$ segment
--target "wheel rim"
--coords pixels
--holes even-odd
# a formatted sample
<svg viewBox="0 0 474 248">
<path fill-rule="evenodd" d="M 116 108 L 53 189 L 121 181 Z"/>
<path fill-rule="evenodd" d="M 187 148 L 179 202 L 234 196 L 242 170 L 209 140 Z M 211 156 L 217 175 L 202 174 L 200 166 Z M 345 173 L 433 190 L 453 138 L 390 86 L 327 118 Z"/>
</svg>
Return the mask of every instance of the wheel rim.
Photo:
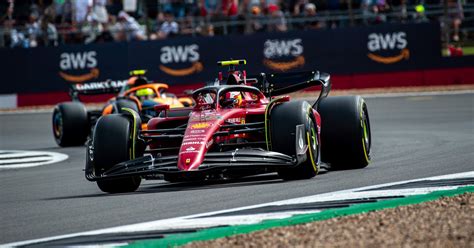
<svg viewBox="0 0 474 248">
<path fill-rule="evenodd" d="M 369 119 L 365 103 L 362 108 L 361 118 L 362 132 L 363 138 L 362 136 L 362 141 L 365 154 L 367 162 L 371 161 L 370 160 L 370 157 L 371 141 L 370 126 Z"/>
<path fill-rule="evenodd" d="M 307 132 L 307 138 L 309 154 L 310 158 L 310 162 L 313 168 L 315 173 L 318 173 L 318 167 L 317 160 L 318 152 L 317 145 L 318 147 L 316 132 L 314 127 L 314 123 L 312 119 L 313 118 L 309 118 L 309 128 L 310 132 Z"/>
<path fill-rule="evenodd" d="M 62 136 L 63 130 L 63 125 L 62 116 L 60 112 L 56 112 L 54 115 L 53 120 L 53 131 L 56 138 L 60 138 Z"/>
</svg>

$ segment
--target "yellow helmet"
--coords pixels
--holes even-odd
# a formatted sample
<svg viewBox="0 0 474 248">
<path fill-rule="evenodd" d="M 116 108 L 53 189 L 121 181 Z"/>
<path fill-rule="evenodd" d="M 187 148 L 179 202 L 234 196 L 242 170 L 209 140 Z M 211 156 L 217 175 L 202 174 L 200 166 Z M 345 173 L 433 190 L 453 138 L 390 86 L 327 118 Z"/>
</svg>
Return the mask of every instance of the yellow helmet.
<svg viewBox="0 0 474 248">
<path fill-rule="evenodd" d="M 154 95 L 154 91 L 150 88 L 143 88 L 145 89 L 140 89 L 136 91 L 136 95 L 139 97 L 148 96 L 152 96 Z"/>
</svg>

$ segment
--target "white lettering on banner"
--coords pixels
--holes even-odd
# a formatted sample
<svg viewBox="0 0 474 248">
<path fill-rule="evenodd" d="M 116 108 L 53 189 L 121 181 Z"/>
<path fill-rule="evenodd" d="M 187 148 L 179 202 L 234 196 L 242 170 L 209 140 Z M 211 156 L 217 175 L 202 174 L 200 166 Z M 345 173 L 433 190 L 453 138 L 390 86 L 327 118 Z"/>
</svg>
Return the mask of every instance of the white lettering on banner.
<svg viewBox="0 0 474 248">
<path fill-rule="evenodd" d="M 302 39 L 297 38 L 299 39 L 285 40 L 266 40 L 264 44 L 264 56 L 269 59 L 274 58 L 292 56 L 296 57 L 300 55 L 304 52 L 303 51 Z"/>
<path fill-rule="evenodd" d="M 89 52 L 69 53 L 61 53 L 60 56 L 60 66 L 61 70 L 79 69 L 94 68 L 98 65 L 97 58 L 96 59 L 97 54 L 96 51 L 87 51 Z"/>
<path fill-rule="evenodd" d="M 90 90 L 104 89 L 113 88 L 120 88 L 127 84 L 127 80 L 119 80 L 117 81 L 111 81 L 97 82 L 93 82 L 80 84 L 76 84 L 74 85 L 75 89 L 79 91 Z"/>
<path fill-rule="evenodd" d="M 388 33 L 384 34 L 380 33 L 372 33 L 367 36 L 369 40 L 367 44 L 368 49 L 372 52 L 380 50 L 392 50 L 396 48 L 398 49 L 402 49 L 406 47 L 407 45 L 406 33 L 404 32 L 395 32 L 393 33 Z"/>
<path fill-rule="evenodd" d="M 199 47 L 197 44 L 190 44 L 192 45 L 178 46 L 165 46 L 161 48 L 161 53 L 160 60 L 162 64 L 175 63 L 195 62 L 199 60 L 200 56 L 199 51 L 198 53 Z"/>
</svg>

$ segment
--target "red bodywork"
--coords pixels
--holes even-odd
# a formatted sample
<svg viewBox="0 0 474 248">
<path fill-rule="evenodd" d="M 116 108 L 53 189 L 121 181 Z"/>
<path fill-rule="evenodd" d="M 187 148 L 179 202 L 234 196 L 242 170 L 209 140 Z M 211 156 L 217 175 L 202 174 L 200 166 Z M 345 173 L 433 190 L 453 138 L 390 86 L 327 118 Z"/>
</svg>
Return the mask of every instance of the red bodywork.
<svg viewBox="0 0 474 248">
<path fill-rule="evenodd" d="M 187 116 L 175 117 L 167 117 L 177 110 L 171 110 L 160 107 L 160 111 L 165 111 L 164 117 L 156 117 L 151 119 L 147 125 L 147 130 L 154 130 L 172 128 L 182 125 L 187 125 L 182 141 L 155 141 L 149 144 L 150 149 L 176 146 L 179 147 L 179 152 L 171 153 L 166 155 L 178 154 L 178 159 L 177 166 L 180 171 L 196 171 L 203 162 L 206 154 L 210 150 L 215 151 L 219 145 L 240 140 L 245 140 L 245 142 L 260 141 L 265 141 L 265 134 L 253 134 L 246 133 L 230 134 L 222 136 L 216 134 L 219 132 L 226 132 L 225 126 L 235 124 L 247 124 L 258 121 L 264 121 L 269 100 L 259 91 L 251 86 L 254 90 L 250 92 L 239 92 L 240 96 L 238 100 L 238 104 L 231 107 L 223 107 L 216 93 L 214 102 L 207 102 L 200 98 L 198 94 L 193 95 L 196 105 Z M 249 86 L 250 82 L 240 72 L 230 72 L 228 82 L 231 80 L 241 86 Z M 314 119 L 317 125 L 318 140 L 320 140 L 321 121 L 320 116 L 315 109 L 313 111 Z M 274 100 L 275 101 L 285 102 L 291 100 L 287 95 Z M 216 90 L 221 89 L 216 86 Z"/>
</svg>

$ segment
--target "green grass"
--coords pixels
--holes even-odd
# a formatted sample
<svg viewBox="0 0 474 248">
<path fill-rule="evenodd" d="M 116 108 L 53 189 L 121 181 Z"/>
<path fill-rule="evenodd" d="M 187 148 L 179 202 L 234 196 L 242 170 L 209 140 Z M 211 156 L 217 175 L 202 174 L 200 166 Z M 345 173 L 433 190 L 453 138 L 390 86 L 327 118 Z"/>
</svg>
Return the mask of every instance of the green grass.
<svg viewBox="0 0 474 248">
<path fill-rule="evenodd" d="M 474 55 L 474 46 L 470 46 L 468 47 L 464 47 L 462 48 L 463 52 L 463 55 Z M 448 50 L 446 49 L 442 49 L 442 56 L 448 56 Z"/>
</svg>

